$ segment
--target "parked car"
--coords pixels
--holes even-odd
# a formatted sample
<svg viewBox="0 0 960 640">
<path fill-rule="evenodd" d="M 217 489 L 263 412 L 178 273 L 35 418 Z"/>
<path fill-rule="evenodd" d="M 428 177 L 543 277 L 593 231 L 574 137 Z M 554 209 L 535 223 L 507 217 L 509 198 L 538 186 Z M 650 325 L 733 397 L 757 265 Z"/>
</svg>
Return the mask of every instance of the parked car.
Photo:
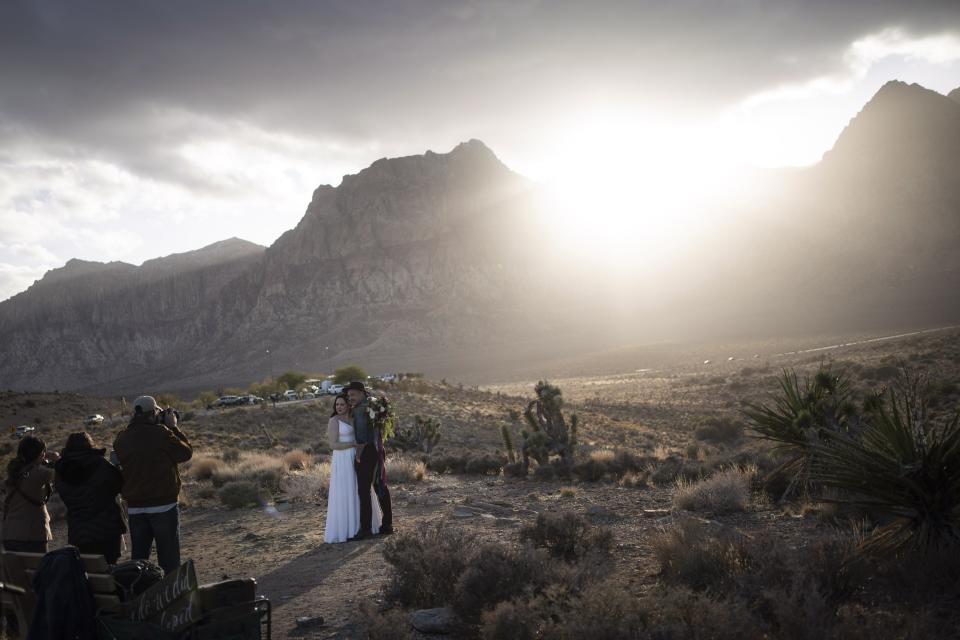
<svg viewBox="0 0 960 640">
<path fill-rule="evenodd" d="M 238 404 L 250 405 L 254 405 L 264 401 L 261 397 L 251 394 L 246 395 L 238 397 Z"/>
<path fill-rule="evenodd" d="M 27 435 L 31 434 L 35 432 L 35 427 L 24 425 L 19 426 L 11 428 L 11 436 L 17 438 L 21 438 Z"/>
<path fill-rule="evenodd" d="M 328 389 L 327 393 L 330 395 L 338 395 L 343 393 L 344 388 L 344 384 L 332 384 Z"/>
<path fill-rule="evenodd" d="M 316 397 L 314 393 L 307 391 L 306 391 L 301 395 L 301 399 L 312 399 Z"/>
<path fill-rule="evenodd" d="M 240 404 L 240 398 L 237 396 L 229 395 L 220 397 L 216 403 L 215 402 L 216 406 L 232 406 Z"/>
<path fill-rule="evenodd" d="M 297 392 L 293 390 L 288 390 L 284 392 L 283 397 L 286 400 L 297 400 L 298 396 Z"/>
<path fill-rule="evenodd" d="M 86 417 L 83 422 L 84 425 L 95 425 L 104 422 L 105 417 L 99 414 L 94 414 Z"/>
</svg>

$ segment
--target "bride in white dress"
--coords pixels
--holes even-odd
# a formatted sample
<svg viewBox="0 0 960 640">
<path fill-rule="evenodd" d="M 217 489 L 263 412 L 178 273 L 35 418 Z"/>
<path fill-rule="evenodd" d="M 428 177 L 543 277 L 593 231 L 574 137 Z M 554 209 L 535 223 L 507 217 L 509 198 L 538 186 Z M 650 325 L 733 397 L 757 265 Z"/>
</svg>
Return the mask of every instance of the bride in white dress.
<svg viewBox="0 0 960 640">
<path fill-rule="evenodd" d="M 328 423 L 328 439 L 333 450 L 331 466 L 324 542 L 328 543 L 345 542 L 358 532 L 360 524 L 360 507 L 355 466 L 355 436 L 348 402 L 345 396 L 337 396 L 334 402 L 334 412 Z M 382 516 L 376 496 L 373 494 L 372 532 L 378 533 Z"/>
</svg>

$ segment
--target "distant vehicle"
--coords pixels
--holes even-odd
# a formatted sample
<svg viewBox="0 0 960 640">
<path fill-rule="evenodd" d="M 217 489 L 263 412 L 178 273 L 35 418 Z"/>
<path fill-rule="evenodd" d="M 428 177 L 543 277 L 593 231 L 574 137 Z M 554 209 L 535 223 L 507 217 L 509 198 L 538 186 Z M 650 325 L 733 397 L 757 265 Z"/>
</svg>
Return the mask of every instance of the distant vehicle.
<svg viewBox="0 0 960 640">
<path fill-rule="evenodd" d="M 328 389 L 327 393 L 330 395 L 338 395 L 344 392 L 344 384 L 332 384 Z"/>
<path fill-rule="evenodd" d="M 396 381 L 396 375 L 394 374 L 386 374 L 379 376 L 379 380 L 382 382 L 392 382 Z"/>
<path fill-rule="evenodd" d="M 302 394 L 301 399 L 312 399 L 316 397 L 314 393 L 307 391 Z"/>
<path fill-rule="evenodd" d="M 19 426 L 11 428 L 11 436 L 15 438 L 21 438 L 27 435 L 31 434 L 35 432 L 35 427 L 24 425 Z"/>
<path fill-rule="evenodd" d="M 84 425 L 94 425 L 102 423 L 105 419 L 103 415 L 97 414 L 93 414 L 95 415 L 90 415 L 85 418 L 83 422 Z"/>
<path fill-rule="evenodd" d="M 233 406 L 241 403 L 240 397 L 231 395 L 220 397 L 216 403 L 215 402 L 216 406 Z"/>
<path fill-rule="evenodd" d="M 255 405 L 259 403 L 263 402 L 263 398 L 252 394 L 247 394 L 249 395 L 239 396 L 237 404 L 251 405 Z"/>
<path fill-rule="evenodd" d="M 288 390 L 284 392 L 283 397 L 286 400 L 297 400 L 298 396 L 297 392 L 293 390 Z"/>
</svg>

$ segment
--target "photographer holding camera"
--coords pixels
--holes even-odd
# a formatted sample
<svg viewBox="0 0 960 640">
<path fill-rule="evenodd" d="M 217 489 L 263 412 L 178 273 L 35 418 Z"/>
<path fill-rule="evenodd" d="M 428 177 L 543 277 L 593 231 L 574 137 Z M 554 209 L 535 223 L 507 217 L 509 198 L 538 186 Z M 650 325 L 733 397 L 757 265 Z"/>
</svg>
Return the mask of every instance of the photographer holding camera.
<svg viewBox="0 0 960 640">
<path fill-rule="evenodd" d="M 122 494 L 128 505 L 129 523 L 133 559 L 149 559 L 152 542 L 156 541 L 158 563 L 167 575 L 180 566 L 180 534 L 178 500 L 181 484 L 178 466 L 192 457 L 192 449 L 187 438 L 178 426 L 178 413 L 172 409 L 161 410 L 152 396 L 141 396 L 134 401 L 134 416 L 129 425 L 117 435 L 113 446 L 123 473 Z"/>
</svg>

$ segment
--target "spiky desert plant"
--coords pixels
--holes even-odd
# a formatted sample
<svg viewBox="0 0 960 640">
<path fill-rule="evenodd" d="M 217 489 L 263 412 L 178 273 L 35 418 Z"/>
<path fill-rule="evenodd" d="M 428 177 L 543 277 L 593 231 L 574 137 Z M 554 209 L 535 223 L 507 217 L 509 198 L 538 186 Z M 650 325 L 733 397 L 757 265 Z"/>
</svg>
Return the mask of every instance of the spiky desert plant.
<svg viewBox="0 0 960 640">
<path fill-rule="evenodd" d="M 888 398 L 889 406 L 879 406 L 858 439 L 839 433 L 827 433 L 812 458 L 811 477 L 824 486 L 842 490 L 836 501 L 857 505 L 876 513 L 892 517 L 893 521 L 881 526 L 863 540 L 863 548 L 885 552 L 906 549 L 924 551 L 960 546 L 960 412 L 949 418 L 932 419 L 928 412 L 928 402 L 922 388 L 923 380 L 916 379 L 897 390 L 891 389 Z"/>
<path fill-rule="evenodd" d="M 394 433 L 390 441 L 393 447 L 404 451 L 417 450 L 429 453 L 439 443 L 441 436 L 441 423 L 433 418 L 426 418 L 415 414 L 413 424 L 407 428 L 401 428 Z"/>
<path fill-rule="evenodd" d="M 562 393 L 560 388 L 545 381 L 539 381 L 534 389 L 536 397 L 529 402 L 524 412 L 524 416 L 531 430 L 522 432 L 523 440 L 521 448 L 525 470 L 529 465 L 529 459 L 534 457 L 540 465 L 548 463 L 550 454 L 557 454 L 567 465 L 572 465 L 574 457 L 574 448 L 578 419 L 574 415 L 571 420 L 572 427 L 568 427 L 562 412 L 563 402 Z"/>
<path fill-rule="evenodd" d="M 504 424 L 501 427 L 501 434 L 503 441 L 505 450 L 507 454 L 509 464 L 513 464 L 516 463 L 516 456 L 512 438 L 508 425 Z"/>
<path fill-rule="evenodd" d="M 824 432 L 855 436 L 860 431 L 863 414 L 875 409 L 875 402 L 868 403 L 861 411 L 852 401 L 851 384 L 845 376 L 833 372 L 828 368 L 821 367 L 814 376 L 801 379 L 794 370 L 784 370 L 779 379 L 779 391 L 768 404 L 746 403 L 743 413 L 749 421 L 749 427 L 755 436 L 774 442 L 773 452 L 784 460 L 770 475 L 786 474 L 792 479 L 783 498 L 796 486 L 809 486 L 809 467 L 814 445 L 822 439 Z"/>
</svg>

